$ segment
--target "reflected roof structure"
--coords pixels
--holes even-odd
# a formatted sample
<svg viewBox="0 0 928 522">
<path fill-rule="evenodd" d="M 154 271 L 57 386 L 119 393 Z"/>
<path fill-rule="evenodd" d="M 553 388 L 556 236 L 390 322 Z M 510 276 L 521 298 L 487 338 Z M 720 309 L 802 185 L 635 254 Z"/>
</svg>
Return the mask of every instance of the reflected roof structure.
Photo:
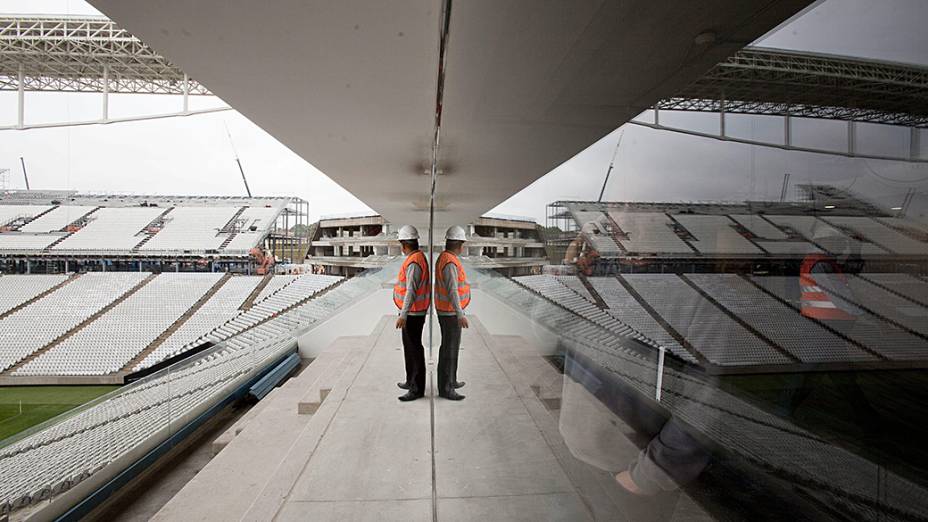
<svg viewBox="0 0 928 522">
<path fill-rule="evenodd" d="M 928 127 L 928 106 L 925 95 L 928 84 L 928 67 L 756 47 L 747 47 L 723 61 L 675 95 L 656 104 L 657 109 L 770 115 L 833 119 L 917 127 Z"/>
</svg>

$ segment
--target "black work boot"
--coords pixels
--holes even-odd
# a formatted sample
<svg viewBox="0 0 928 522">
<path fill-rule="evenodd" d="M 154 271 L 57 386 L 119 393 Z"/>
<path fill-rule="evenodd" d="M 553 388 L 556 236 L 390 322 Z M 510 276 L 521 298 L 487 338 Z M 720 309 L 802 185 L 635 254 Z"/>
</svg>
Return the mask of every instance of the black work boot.
<svg viewBox="0 0 928 522">
<path fill-rule="evenodd" d="M 423 394 L 415 391 L 416 390 L 411 390 L 402 396 L 398 397 L 399 401 L 407 402 L 415 400 L 419 398 L 423 397 Z"/>
<path fill-rule="evenodd" d="M 457 389 L 461 388 L 467 384 L 463 381 L 457 381 L 452 384 L 453 389 Z"/>
<path fill-rule="evenodd" d="M 408 382 L 398 382 L 397 385 L 400 389 L 407 390 L 411 389 L 410 388 L 410 386 Z"/>
<path fill-rule="evenodd" d="M 466 397 L 458 393 L 452 389 L 448 392 L 441 394 L 439 396 L 449 400 L 457 401 L 462 400 Z"/>
</svg>

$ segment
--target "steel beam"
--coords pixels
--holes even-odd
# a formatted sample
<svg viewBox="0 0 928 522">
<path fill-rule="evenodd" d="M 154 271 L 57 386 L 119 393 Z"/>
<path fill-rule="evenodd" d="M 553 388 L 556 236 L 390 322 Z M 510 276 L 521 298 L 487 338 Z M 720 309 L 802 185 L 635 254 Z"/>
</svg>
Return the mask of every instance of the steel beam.
<svg viewBox="0 0 928 522">
<path fill-rule="evenodd" d="M 24 68 L 21 64 L 18 69 L 17 82 L 17 91 L 18 93 L 17 98 L 18 102 L 17 109 L 17 128 L 24 128 L 24 105 L 25 101 L 24 94 Z"/>
<path fill-rule="evenodd" d="M 726 114 L 757 114 L 879 123 L 923 128 L 928 127 L 928 68 L 912 65 L 752 47 L 737 52 L 678 93 L 654 105 L 654 125 L 660 125 L 659 113 L 661 109 L 720 113 L 720 130 L 724 136 Z M 0 90 L 33 91 L 175 94 L 184 96 L 182 112 L 189 112 L 189 95 L 211 95 L 208 90 L 142 42 L 104 17 L 26 17 L 0 16 Z"/>
<path fill-rule="evenodd" d="M 22 84 L 26 91 L 96 92 L 171 94 L 210 95 L 207 89 L 186 77 L 182 71 L 142 42 L 104 17 L 31 17 L 1 16 L 0 21 L 0 90 L 12 90 Z M 23 69 L 23 82 L 18 81 L 17 71 Z"/>
</svg>

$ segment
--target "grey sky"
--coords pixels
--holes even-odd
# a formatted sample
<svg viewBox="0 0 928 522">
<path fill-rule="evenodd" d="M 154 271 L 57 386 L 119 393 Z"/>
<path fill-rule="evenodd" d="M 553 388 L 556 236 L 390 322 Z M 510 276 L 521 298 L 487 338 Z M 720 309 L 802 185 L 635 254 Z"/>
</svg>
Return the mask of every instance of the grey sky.
<svg viewBox="0 0 928 522">
<path fill-rule="evenodd" d="M 229 128 L 254 193 L 264 195 L 296 195 L 310 201 L 312 215 L 370 210 L 362 203 L 238 113 L 229 111 L 215 114 L 130 123 L 22 131 L 0 131 L 0 168 L 12 168 L 11 188 L 23 188 L 18 156 L 25 156 L 32 185 L 37 188 L 139 193 L 238 194 L 244 193 L 224 126 Z M 909 187 L 925 188 L 928 166 L 779 151 L 661 132 L 630 125 L 604 138 L 496 208 L 493 212 L 531 216 L 544 222 L 544 204 L 559 199 L 596 199 L 619 133 L 625 133 L 606 198 L 614 200 L 737 200 L 777 198 L 784 172 L 790 172 L 794 182 L 823 181 L 851 187 L 889 207 L 899 203 Z M 762 45 L 924 64 L 928 58 L 928 33 L 921 27 L 928 18 L 928 2 L 921 0 L 827 0 L 762 41 Z M 27 96 L 26 122 L 72 121 L 99 118 L 101 102 L 98 95 L 35 93 Z M 111 117 L 177 111 L 180 101 L 175 97 L 121 95 L 110 100 Z M 0 0 L 0 12 L 96 14 L 96 10 L 80 0 Z M 798 142 L 836 148 L 843 144 L 842 124 L 835 122 L 799 122 L 795 128 Z M 859 130 L 859 141 L 878 152 L 901 153 L 907 149 L 907 131 L 869 126 Z M 729 133 L 762 138 L 779 136 L 781 123 L 763 118 L 742 117 L 729 120 Z M 717 130 L 717 119 L 707 114 L 662 114 L 662 123 L 704 130 Z M 0 92 L 0 126 L 15 121 L 15 94 Z M 220 101 L 198 98 L 193 107 L 215 105 Z M 919 209 L 926 204 L 921 196 L 917 201 Z M 923 132 L 923 150 L 928 141 Z"/>
</svg>

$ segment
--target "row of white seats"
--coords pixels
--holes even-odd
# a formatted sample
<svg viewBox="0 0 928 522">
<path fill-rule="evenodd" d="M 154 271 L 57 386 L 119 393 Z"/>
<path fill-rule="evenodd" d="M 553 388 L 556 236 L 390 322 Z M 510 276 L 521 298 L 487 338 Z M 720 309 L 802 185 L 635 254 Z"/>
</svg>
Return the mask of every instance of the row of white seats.
<svg viewBox="0 0 928 522">
<path fill-rule="evenodd" d="M 223 275 L 219 273 L 169 273 L 158 274 L 143 287 L 91 323 L 16 371 L 15 375 L 104 375 L 118 371 L 152 342 L 190 309 Z"/>
<path fill-rule="evenodd" d="M 38 275 L 10 275 L 0 276 L 0 315 L 1 315 L 59 284 L 67 279 L 68 275 Z"/>
<path fill-rule="evenodd" d="M 588 310 L 585 305 L 574 310 L 560 302 L 549 297 L 541 298 L 540 293 L 513 279 L 497 277 L 480 281 L 480 288 L 494 294 L 521 312 L 531 317 L 533 321 L 546 326 L 567 344 L 573 343 L 609 353 L 619 352 L 633 354 L 626 346 L 627 338 L 633 338 L 656 349 L 659 348 L 658 344 L 641 334 L 626 326 L 622 330 L 623 334 L 607 328 L 586 317 L 583 312 Z M 623 324 L 618 320 L 611 318 L 611 324 Z M 584 298 L 574 294 L 575 298 L 585 302 Z M 645 357 L 640 354 L 634 353 L 634 357 Z M 575 299 L 569 296 L 569 300 L 575 304 Z M 570 290 L 561 285 L 564 290 Z"/>
<path fill-rule="evenodd" d="M 620 240 L 621 245 L 629 252 L 638 253 L 679 253 L 690 254 L 694 251 L 671 229 L 672 222 L 668 216 L 663 213 L 653 212 L 644 212 L 638 213 L 610 211 L 609 214 L 627 236 L 627 240 Z"/>
<path fill-rule="evenodd" d="M 235 234 L 231 240 L 223 249 L 223 251 L 247 251 L 257 245 L 275 222 L 281 211 L 280 207 L 249 207 L 238 217 L 242 224 L 241 231 Z M 254 227 L 254 232 L 250 229 Z"/>
<path fill-rule="evenodd" d="M 619 282 L 616 277 L 591 277 L 587 278 L 597 293 L 608 307 L 605 311 L 629 325 L 663 347 L 684 360 L 694 364 L 698 361 L 665 329 L 659 323 Z"/>
<path fill-rule="evenodd" d="M 248 311 L 238 311 L 238 306 L 220 321 L 205 329 L 182 345 L 156 349 L 137 369 L 153 365 L 161 360 L 177 355 L 201 345 L 206 342 L 219 342 L 254 325 L 329 286 L 341 280 L 341 277 L 313 275 L 298 276 L 290 275 L 275 275 L 261 291 Z M 295 281 L 303 279 L 298 288 L 292 289 L 286 294 L 269 301 L 270 298 Z"/>
<path fill-rule="evenodd" d="M 700 252 L 708 254 L 761 254 L 761 251 L 748 240 L 736 231 L 734 222 L 724 215 L 694 215 L 680 214 L 673 217 L 696 239 L 690 243 Z"/>
<path fill-rule="evenodd" d="M 165 222 L 163 228 L 148 241 L 140 247 L 139 251 L 182 250 L 211 250 L 219 248 L 227 236 L 219 234 L 219 230 L 226 225 L 242 207 L 175 207 L 165 215 Z"/>
<path fill-rule="evenodd" d="M 255 304 L 262 301 L 282 288 L 293 282 L 299 276 L 283 274 L 281 275 L 274 275 L 259 293 L 253 304 Z"/>
<path fill-rule="evenodd" d="M 98 210 L 90 216 L 88 224 L 52 248 L 53 251 L 83 250 L 108 250 L 129 251 L 144 239 L 137 235 L 158 216 L 163 213 L 166 209 L 155 207 L 106 207 Z"/>
<path fill-rule="evenodd" d="M 830 301 L 846 310 L 850 310 L 856 313 L 852 328 L 843 333 L 850 339 L 891 360 L 908 361 L 923 361 L 928 358 L 928 343 L 924 338 L 903 329 L 881 317 L 866 312 L 854 304 L 861 300 L 868 302 L 872 299 L 880 299 L 866 296 L 868 292 L 877 293 L 882 291 L 872 286 L 861 288 L 862 292 L 853 291 L 853 295 L 845 293 L 843 298 L 837 294 L 829 294 Z M 753 276 L 752 281 L 787 303 L 795 310 L 800 310 L 798 282 L 796 277 L 780 276 Z M 871 301 L 874 310 L 883 313 L 889 312 L 892 305 L 880 304 Z M 912 303 L 896 303 L 910 309 L 917 306 Z M 839 288 L 843 286 L 844 281 L 828 287 Z M 815 278 L 824 277 L 824 274 L 818 274 Z M 854 281 L 853 286 L 859 285 Z"/>
<path fill-rule="evenodd" d="M 888 254 L 885 250 L 872 243 L 863 243 L 848 236 L 824 221 L 813 216 L 781 215 L 767 215 L 766 218 L 778 226 L 790 228 L 830 252 L 841 253 L 845 250 L 846 245 L 850 245 L 852 250 L 863 255 L 875 255 Z"/>
<path fill-rule="evenodd" d="M 165 359 L 183 352 L 195 346 L 195 341 L 233 317 L 238 313 L 240 307 L 262 279 L 258 276 L 233 276 L 198 310 L 178 329 L 132 370 L 137 371 L 151 366 Z"/>
<path fill-rule="evenodd" d="M 252 231 L 244 231 L 242 232 L 235 233 L 231 240 L 221 251 L 227 253 L 237 251 L 245 253 L 252 248 L 256 247 L 263 238 L 265 233 L 260 231 L 250 232 Z"/>
<path fill-rule="evenodd" d="M 70 205 L 61 205 L 19 228 L 19 231 L 25 233 L 46 233 L 60 231 L 70 224 L 89 213 L 97 207 L 92 206 Z"/>
<path fill-rule="evenodd" d="M 674 274 L 627 274 L 622 276 L 651 307 L 697 351 L 713 364 L 720 366 L 747 366 L 761 364 L 789 364 L 793 361 L 747 330 Z"/>
<path fill-rule="evenodd" d="M 130 272 L 122 273 L 94 273 L 82 274 L 55 291 L 0 320 L 0 371 L 5 370 L 20 360 L 46 345 L 76 326 L 119 297 L 150 275 L 149 273 Z"/>
<path fill-rule="evenodd" d="M 575 210 L 573 213 L 574 218 L 582 227 L 588 230 L 585 235 L 592 245 L 600 255 L 609 256 L 614 256 L 619 255 L 620 249 L 618 245 L 611 237 L 605 223 L 606 217 L 604 213 L 600 211 L 589 211 Z"/>
<path fill-rule="evenodd" d="M 341 281 L 343 278 L 336 276 L 309 274 L 299 276 L 291 282 L 235 317 L 206 336 L 209 341 L 218 342 L 249 328 L 307 299 Z"/>
<path fill-rule="evenodd" d="M 801 361 L 811 363 L 876 361 L 875 357 L 847 342 L 794 310 L 770 297 L 755 286 L 735 274 L 686 274 L 687 278 L 693 282 L 730 312 Z"/>
<path fill-rule="evenodd" d="M 626 337 L 643 338 L 641 334 L 615 318 L 605 313 L 599 308 L 576 292 L 563 284 L 558 278 L 548 275 L 533 275 L 529 276 L 515 277 L 515 281 L 568 309 L 605 329 L 604 335 L 614 335 Z"/>
<path fill-rule="evenodd" d="M 34 234 L 29 234 L 18 232 L 8 232 L 4 233 L 0 233 L 0 251 L 42 250 L 46 248 L 62 236 L 60 235 Z"/>
<path fill-rule="evenodd" d="M 31 219 L 35 216 L 47 211 L 53 207 L 46 205 L 0 205 L 0 226 L 6 225 L 18 219 Z"/>
<path fill-rule="evenodd" d="M 928 254 L 928 243 L 914 239 L 876 221 L 867 217 L 830 217 L 826 219 L 829 223 L 849 229 L 859 234 L 870 241 L 878 244 L 898 254 L 923 256 Z"/>
</svg>

